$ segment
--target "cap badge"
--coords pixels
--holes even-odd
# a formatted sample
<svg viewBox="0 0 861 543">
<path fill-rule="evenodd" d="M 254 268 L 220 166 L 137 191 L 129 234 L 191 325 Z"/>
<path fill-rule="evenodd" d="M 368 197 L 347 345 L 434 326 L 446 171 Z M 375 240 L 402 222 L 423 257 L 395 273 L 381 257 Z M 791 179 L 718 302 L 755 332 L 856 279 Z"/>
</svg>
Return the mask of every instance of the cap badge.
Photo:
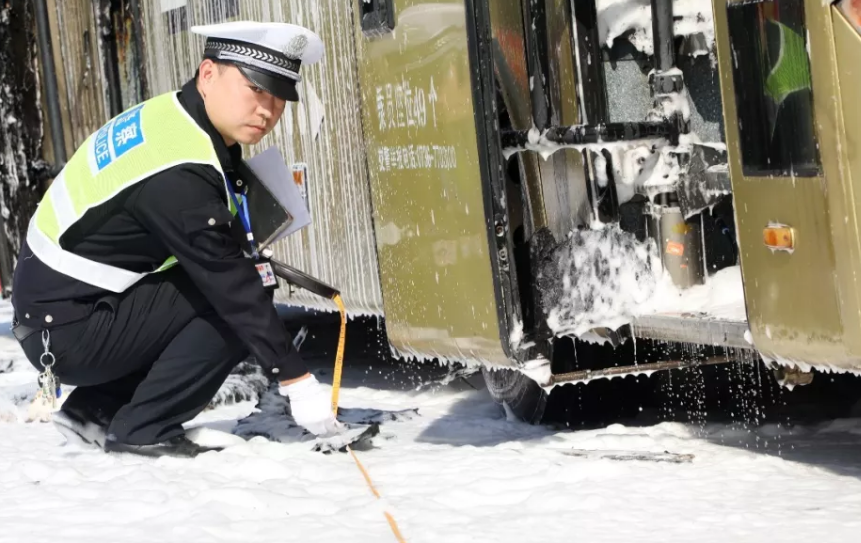
<svg viewBox="0 0 861 543">
<path fill-rule="evenodd" d="M 284 47 L 282 51 L 285 56 L 292 59 L 301 59 L 309 42 L 307 36 L 303 35 L 297 35 L 290 40 L 288 44 Z"/>
</svg>

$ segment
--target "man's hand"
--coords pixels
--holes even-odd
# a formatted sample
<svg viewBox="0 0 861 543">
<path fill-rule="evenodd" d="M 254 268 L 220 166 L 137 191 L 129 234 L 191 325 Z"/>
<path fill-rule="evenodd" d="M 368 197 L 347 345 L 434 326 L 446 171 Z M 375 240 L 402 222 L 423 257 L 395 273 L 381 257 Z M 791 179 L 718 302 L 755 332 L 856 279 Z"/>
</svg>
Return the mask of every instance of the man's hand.
<svg viewBox="0 0 861 543">
<path fill-rule="evenodd" d="M 309 373 L 298 378 L 280 382 L 279 393 L 289 398 L 293 417 L 297 423 L 315 435 L 329 435 L 343 430 L 343 425 L 337 421 L 332 411 L 330 394 L 322 387 L 314 376 Z"/>
</svg>

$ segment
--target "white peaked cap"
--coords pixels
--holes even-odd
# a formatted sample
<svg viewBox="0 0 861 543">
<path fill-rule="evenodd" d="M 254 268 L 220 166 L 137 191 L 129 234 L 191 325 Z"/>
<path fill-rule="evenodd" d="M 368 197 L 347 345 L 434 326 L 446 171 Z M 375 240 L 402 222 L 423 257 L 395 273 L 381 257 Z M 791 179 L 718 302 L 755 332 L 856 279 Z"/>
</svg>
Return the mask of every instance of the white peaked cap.
<svg viewBox="0 0 861 543">
<path fill-rule="evenodd" d="M 326 48 L 317 34 L 304 27 L 287 23 L 237 21 L 217 24 L 191 27 L 191 32 L 207 37 L 204 57 L 235 64 L 252 83 L 276 96 L 292 101 L 299 99 L 294 85 L 302 79 L 299 73 L 301 64 L 313 64 L 322 59 Z"/>
</svg>

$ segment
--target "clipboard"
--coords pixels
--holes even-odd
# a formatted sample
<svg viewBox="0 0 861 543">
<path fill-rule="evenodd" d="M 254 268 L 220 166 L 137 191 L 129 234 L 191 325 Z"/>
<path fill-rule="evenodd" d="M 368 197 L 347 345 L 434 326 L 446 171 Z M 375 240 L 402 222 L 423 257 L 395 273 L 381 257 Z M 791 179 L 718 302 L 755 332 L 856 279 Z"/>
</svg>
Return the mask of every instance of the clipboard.
<svg viewBox="0 0 861 543">
<path fill-rule="evenodd" d="M 237 173 L 246 184 L 248 204 L 252 232 L 260 250 L 265 248 L 310 224 L 310 216 L 306 203 L 293 179 L 293 174 L 288 168 L 278 148 L 273 146 L 237 166 Z"/>
</svg>

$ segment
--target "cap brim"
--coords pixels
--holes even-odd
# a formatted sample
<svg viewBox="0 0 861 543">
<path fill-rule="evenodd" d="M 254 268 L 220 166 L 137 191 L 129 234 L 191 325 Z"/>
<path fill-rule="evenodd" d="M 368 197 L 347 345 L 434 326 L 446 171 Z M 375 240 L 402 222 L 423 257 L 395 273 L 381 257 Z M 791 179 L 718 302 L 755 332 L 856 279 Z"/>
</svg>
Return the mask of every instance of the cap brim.
<svg viewBox="0 0 861 543">
<path fill-rule="evenodd" d="M 299 98 L 295 80 L 270 74 L 245 65 L 236 64 L 237 67 L 244 76 L 256 86 L 278 98 L 285 100 L 285 101 L 298 102 Z"/>
</svg>

